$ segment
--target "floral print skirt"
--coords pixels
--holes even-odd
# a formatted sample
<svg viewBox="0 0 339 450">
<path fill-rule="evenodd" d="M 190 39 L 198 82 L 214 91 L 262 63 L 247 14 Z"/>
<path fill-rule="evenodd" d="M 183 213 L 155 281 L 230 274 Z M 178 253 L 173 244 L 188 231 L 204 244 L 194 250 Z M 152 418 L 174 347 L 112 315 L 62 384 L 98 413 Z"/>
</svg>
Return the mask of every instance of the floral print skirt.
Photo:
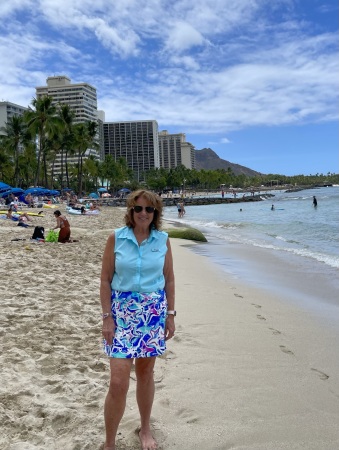
<svg viewBox="0 0 339 450">
<path fill-rule="evenodd" d="M 111 298 L 111 308 L 113 317 L 116 327 L 112 345 L 109 345 L 104 339 L 104 351 L 109 357 L 118 358 L 128 358 L 151 357 L 157 356 L 163 354 L 166 349 L 165 338 L 165 329 L 167 306 L 165 291 L 161 290 L 154 292 L 147 293 L 131 292 L 124 292 L 113 290 Z"/>
</svg>

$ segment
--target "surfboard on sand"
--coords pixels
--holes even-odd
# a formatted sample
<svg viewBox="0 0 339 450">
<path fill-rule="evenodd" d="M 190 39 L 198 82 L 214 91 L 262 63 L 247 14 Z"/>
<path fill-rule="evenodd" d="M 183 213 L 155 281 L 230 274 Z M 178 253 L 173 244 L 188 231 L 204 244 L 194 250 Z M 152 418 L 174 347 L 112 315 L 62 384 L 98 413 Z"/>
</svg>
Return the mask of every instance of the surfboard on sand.
<svg viewBox="0 0 339 450">
<path fill-rule="evenodd" d="M 13 210 L 13 214 L 19 214 L 19 215 L 24 213 L 26 212 L 27 215 L 32 216 L 39 216 L 44 217 L 44 214 L 41 214 L 33 212 L 23 211 L 19 211 L 15 212 Z M 8 210 L 6 211 L 7 210 L 2 210 L 1 209 L 0 214 L 7 214 Z"/>
<path fill-rule="evenodd" d="M 98 210 L 86 210 L 85 214 L 83 214 L 82 215 L 81 210 L 69 208 L 67 208 L 67 213 L 75 215 L 88 216 L 93 215 L 97 215 L 101 212 Z"/>
</svg>

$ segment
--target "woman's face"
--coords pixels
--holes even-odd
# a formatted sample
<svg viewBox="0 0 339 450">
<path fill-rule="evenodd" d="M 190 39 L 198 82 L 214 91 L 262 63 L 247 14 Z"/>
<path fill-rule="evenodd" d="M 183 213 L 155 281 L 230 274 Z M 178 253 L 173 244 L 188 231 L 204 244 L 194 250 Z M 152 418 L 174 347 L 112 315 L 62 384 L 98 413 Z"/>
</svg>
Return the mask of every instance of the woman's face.
<svg viewBox="0 0 339 450">
<path fill-rule="evenodd" d="M 138 226 L 142 228 L 148 228 L 152 222 L 154 217 L 154 212 L 149 213 L 144 209 L 147 207 L 151 207 L 152 205 L 143 197 L 139 197 L 137 201 L 136 202 L 136 206 L 139 206 L 143 208 L 141 212 L 136 212 L 134 209 L 133 214 L 134 221 L 136 226 Z"/>
</svg>

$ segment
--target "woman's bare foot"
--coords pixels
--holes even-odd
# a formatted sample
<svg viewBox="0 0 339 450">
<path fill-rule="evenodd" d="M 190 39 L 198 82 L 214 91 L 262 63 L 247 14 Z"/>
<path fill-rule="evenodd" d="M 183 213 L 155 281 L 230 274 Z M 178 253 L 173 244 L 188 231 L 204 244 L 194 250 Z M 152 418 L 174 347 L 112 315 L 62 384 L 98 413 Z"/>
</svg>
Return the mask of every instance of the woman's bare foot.
<svg viewBox="0 0 339 450">
<path fill-rule="evenodd" d="M 157 448 L 157 444 L 155 440 L 152 435 L 150 430 L 145 430 L 147 431 L 140 430 L 139 433 L 139 437 L 141 445 L 141 449 L 144 450 L 156 450 Z"/>
</svg>

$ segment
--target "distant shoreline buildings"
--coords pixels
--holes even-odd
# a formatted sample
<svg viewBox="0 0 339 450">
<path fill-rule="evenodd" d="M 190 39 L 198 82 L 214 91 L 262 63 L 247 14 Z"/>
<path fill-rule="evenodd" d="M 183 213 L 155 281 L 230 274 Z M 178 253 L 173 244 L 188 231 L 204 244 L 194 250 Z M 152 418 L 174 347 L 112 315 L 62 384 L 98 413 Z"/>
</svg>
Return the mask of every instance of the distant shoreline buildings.
<svg viewBox="0 0 339 450">
<path fill-rule="evenodd" d="M 128 167 L 132 169 L 138 181 L 142 180 L 144 172 L 153 168 L 164 168 L 169 170 L 182 164 L 189 169 L 195 169 L 195 147 L 187 141 L 184 133 L 170 134 L 165 130 L 158 132 L 158 124 L 156 120 L 121 121 L 117 122 L 105 122 L 105 112 L 97 109 L 97 92 L 95 87 L 87 83 L 71 83 L 71 79 L 64 75 L 47 77 L 46 86 L 36 86 L 36 99 L 47 95 L 53 98 L 53 104 L 69 105 L 75 116 L 74 123 L 82 123 L 88 121 L 96 121 L 98 125 L 97 141 L 100 150 L 89 149 L 86 156 L 93 155 L 102 162 L 106 155 L 112 155 L 115 161 L 122 157 L 126 159 Z M 4 126 L 13 115 L 23 115 L 28 108 L 9 102 L 0 102 L 0 127 Z M 57 161 L 55 168 L 56 175 L 60 166 Z M 77 163 L 75 157 L 70 163 Z"/>
</svg>

